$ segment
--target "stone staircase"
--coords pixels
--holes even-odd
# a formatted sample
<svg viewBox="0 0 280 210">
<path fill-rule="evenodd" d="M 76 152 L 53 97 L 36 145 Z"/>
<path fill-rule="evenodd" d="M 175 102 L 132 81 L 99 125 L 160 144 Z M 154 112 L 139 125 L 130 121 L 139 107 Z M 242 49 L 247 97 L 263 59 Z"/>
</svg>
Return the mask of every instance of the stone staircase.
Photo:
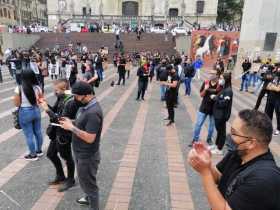
<svg viewBox="0 0 280 210">
<path fill-rule="evenodd" d="M 115 44 L 115 35 L 107 33 L 80 33 L 74 32 L 72 33 L 40 33 L 41 37 L 39 41 L 35 43 L 35 46 L 45 50 L 47 48 L 52 49 L 57 46 L 64 48 L 70 43 L 74 43 L 74 47 L 78 41 L 79 42 L 87 46 L 89 50 L 96 51 L 102 46 L 109 47 L 109 59 L 111 59 L 115 51 L 116 53 Z M 142 34 L 141 41 L 137 41 L 135 32 L 130 34 L 121 34 L 121 39 L 123 42 L 125 50 L 125 53 L 130 53 L 135 51 L 139 52 L 148 50 L 153 52 L 153 51 L 157 50 L 162 53 L 166 53 L 170 55 L 176 53 L 175 47 L 175 43 L 171 42 L 171 36 L 168 37 L 168 41 L 165 41 L 165 34 L 156 34 L 146 33 Z"/>
</svg>

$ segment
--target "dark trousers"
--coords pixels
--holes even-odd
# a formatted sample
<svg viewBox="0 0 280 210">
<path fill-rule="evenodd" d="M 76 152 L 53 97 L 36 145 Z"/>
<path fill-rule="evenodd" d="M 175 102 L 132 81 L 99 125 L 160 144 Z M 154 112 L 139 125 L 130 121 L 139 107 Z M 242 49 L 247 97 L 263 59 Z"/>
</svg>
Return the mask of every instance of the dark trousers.
<svg viewBox="0 0 280 210">
<path fill-rule="evenodd" d="M 226 138 L 226 122 L 225 120 L 221 120 L 215 119 L 215 125 L 217 132 L 216 145 L 219 150 L 222 150 L 224 146 Z"/>
<path fill-rule="evenodd" d="M 119 79 L 117 85 L 120 85 L 122 79 L 123 82 L 123 85 L 125 85 L 125 72 L 123 73 L 124 72 L 119 72 Z"/>
<path fill-rule="evenodd" d="M 2 83 L 3 82 L 2 71 L 2 66 L 0 66 L 0 82 Z"/>
<path fill-rule="evenodd" d="M 266 90 L 264 87 L 260 92 L 258 97 L 257 100 L 256 104 L 254 109 L 258 110 L 260 106 L 262 100 L 265 95 L 266 91 Z"/>
<path fill-rule="evenodd" d="M 147 89 L 148 84 L 148 80 L 146 81 L 147 80 L 142 81 L 144 80 L 139 80 L 138 83 L 138 90 L 137 99 L 141 98 L 140 97 L 140 95 L 143 100 L 144 98 L 146 89 Z"/>
<path fill-rule="evenodd" d="M 174 106 L 176 102 L 176 95 L 172 96 L 174 95 L 168 94 L 168 93 L 167 91 L 166 98 L 166 104 L 168 112 L 168 119 L 172 122 L 174 122 L 175 118 L 175 113 Z"/>
<path fill-rule="evenodd" d="M 21 74 L 15 74 L 16 83 L 19 85 L 21 84 Z"/>
<path fill-rule="evenodd" d="M 55 140 L 51 140 L 48 148 L 47 155 L 47 156 L 51 161 L 54 165 L 56 169 L 56 172 L 57 176 L 61 177 L 65 177 L 61 161 L 59 157 L 58 156 L 58 152 L 62 158 L 66 161 L 67 171 L 68 177 L 67 177 L 70 181 L 70 179 L 74 179 L 75 165 L 72 155 L 71 148 L 71 144 L 70 142 L 65 144 L 60 144 Z"/>
<path fill-rule="evenodd" d="M 265 113 L 268 115 L 271 120 L 273 120 L 273 116 L 274 110 L 275 110 L 277 122 L 277 130 L 280 130 L 280 99 L 276 100 L 273 101 L 268 99 L 266 105 L 265 109 Z"/>
<path fill-rule="evenodd" d="M 82 189 L 88 198 L 90 205 L 90 210 L 99 210 L 99 191 L 96 178 L 98 168 L 100 161 L 100 154 L 101 153 L 97 152 L 95 154 L 90 157 L 86 159 L 82 159 L 78 158 L 77 154 L 75 154 L 79 182 Z"/>
</svg>

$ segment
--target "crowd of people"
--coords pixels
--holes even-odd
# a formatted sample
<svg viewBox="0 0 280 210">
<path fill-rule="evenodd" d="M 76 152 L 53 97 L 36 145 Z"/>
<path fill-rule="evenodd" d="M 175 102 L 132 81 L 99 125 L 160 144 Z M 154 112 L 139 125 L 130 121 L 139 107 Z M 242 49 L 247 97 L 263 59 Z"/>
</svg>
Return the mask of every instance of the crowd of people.
<svg viewBox="0 0 280 210">
<path fill-rule="evenodd" d="M 201 174 L 210 205 L 214 209 L 235 209 L 248 210 L 249 205 L 253 206 L 256 198 L 269 190 L 274 190 L 279 185 L 279 171 L 268 148 L 272 135 L 272 125 L 271 120 L 275 109 L 277 118 L 277 130 L 273 133 L 278 136 L 280 128 L 280 99 L 279 95 L 280 79 L 280 67 L 272 64 L 270 59 L 264 65 L 258 64 L 259 71 L 250 71 L 253 65 L 247 59 L 242 65 L 244 72 L 242 79 L 243 83 L 248 82 L 249 75 L 253 74 L 251 81 L 260 91 L 258 102 L 267 94 L 266 115 L 258 111 L 259 104 L 252 110 L 241 111 L 233 123 L 231 130 L 231 139 L 227 137 L 226 125 L 231 116 L 231 112 L 233 101 L 232 79 L 231 74 L 233 61 L 231 57 L 226 65 L 222 58 L 218 58 L 212 69 L 206 72 L 205 77 L 200 74 L 204 66 L 202 58 L 198 56 L 194 60 L 188 55 L 170 55 L 158 52 L 147 52 L 126 54 L 121 52 L 115 52 L 113 59 L 114 66 L 119 76 L 118 81 L 112 81 L 111 86 L 125 84 L 126 80 L 130 78 L 130 71 L 137 67 L 138 88 L 135 98 L 137 102 L 144 101 L 149 83 L 158 83 L 160 99 L 166 105 L 167 113 L 167 126 L 172 126 L 175 122 L 175 110 L 180 104 L 180 97 L 187 97 L 191 95 L 192 79 L 202 83 L 200 89 L 201 103 L 198 109 L 192 140 L 189 146 L 192 147 L 188 158 L 191 166 Z M 99 198 L 96 177 L 100 160 L 100 152 L 99 147 L 103 123 L 103 115 L 101 106 L 96 99 L 94 90 L 101 85 L 108 65 L 106 54 L 103 47 L 97 52 L 89 51 L 86 47 L 79 51 L 74 50 L 70 47 L 62 50 L 51 50 L 47 49 L 43 52 L 35 47 L 28 50 L 12 50 L 6 61 L 10 74 L 16 81 L 14 102 L 18 110 L 18 118 L 19 124 L 24 133 L 29 153 L 25 156 L 26 160 L 36 161 L 43 155 L 42 147 L 43 143 L 40 106 L 47 113 L 50 119 L 46 132 L 50 140 L 47 152 L 47 156 L 53 164 L 56 170 L 56 175 L 49 185 L 60 185 L 57 191 L 64 192 L 75 185 L 75 171 L 76 169 L 80 185 L 87 196 L 77 199 L 78 204 L 89 205 L 91 209 L 99 209 Z M 271 172 L 269 176 L 274 180 L 264 182 L 266 186 L 258 182 L 254 182 L 256 186 L 260 186 L 266 189 L 262 192 L 253 192 L 254 188 L 247 188 L 251 181 L 235 186 L 237 192 L 244 193 L 248 192 L 252 193 L 252 197 L 243 194 L 247 199 L 238 197 L 235 192 L 228 192 L 238 177 L 247 176 L 266 164 L 265 159 L 270 160 L 265 171 Z M 44 80 L 47 76 L 51 78 L 56 98 L 55 104 L 49 104 L 44 94 Z M 224 155 L 226 140 L 231 141 L 232 146 L 229 150 L 238 151 L 225 156 L 221 163 L 216 168 L 211 166 L 211 154 Z M 207 144 L 202 143 L 200 133 L 207 116 L 209 118 Z M 276 204 L 276 200 L 271 199 L 260 206 L 266 207 L 253 209 L 274 209 L 269 207 Z M 61 158 L 65 161 L 67 169 L 67 178 L 63 170 Z M 181 83 L 184 85 L 184 96 L 180 96 Z M 215 142 L 212 141 L 215 128 L 217 133 Z M 245 201 L 237 207 L 236 200 Z M 250 163 L 254 160 L 256 164 Z M 262 176 L 261 172 L 256 174 Z"/>
</svg>

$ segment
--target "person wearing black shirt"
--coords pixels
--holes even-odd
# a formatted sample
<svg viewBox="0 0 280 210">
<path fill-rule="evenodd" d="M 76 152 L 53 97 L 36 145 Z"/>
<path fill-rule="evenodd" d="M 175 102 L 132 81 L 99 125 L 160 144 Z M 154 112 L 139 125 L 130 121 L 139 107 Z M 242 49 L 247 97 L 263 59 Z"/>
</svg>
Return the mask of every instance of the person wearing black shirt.
<svg viewBox="0 0 280 210">
<path fill-rule="evenodd" d="M 193 63 L 192 65 L 192 61 L 191 58 L 187 58 L 183 64 L 183 68 L 185 76 L 185 82 L 184 80 L 185 86 L 185 95 L 186 95 L 190 96 L 191 92 L 191 83 L 192 79 L 195 75 L 195 69 Z"/>
<path fill-rule="evenodd" d="M 125 85 L 125 74 L 126 72 L 125 68 L 126 64 L 126 60 L 123 54 L 122 55 L 119 62 L 118 66 L 118 70 L 119 78 L 117 85 L 120 85 L 121 81 L 122 79 L 123 81 L 123 85 Z"/>
<path fill-rule="evenodd" d="M 224 73 L 224 74 L 220 76 L 219 83 L 219 85 L 224 88 L 217 94 L 219 95 L 211 95 L 210 97 L 215 101 L 214 103 L 213 110 L 213 114 L 215 121 L 215 126 L 217 131 L 216 144 L 215 148 L 212 148 L 212 153 L 215 154 L 221 155 L 223 154 L 222 150 L 224 146 L 226 138 L 226 123 L 229 119 L 231 115 L 232 103 L 233 97 L 233 93 L 231 85 L 231 73 Z"/>
<path fill-rule="evenodd" d="M 79 199 L 76 201 L 80 204 L 89 204 L 91 210 L 99 210 L 99 191 L 96 178 L 97 173 L 100 160 L 100 149 L 99 151 L 103 122 L 103 114 L 102 109 L 93 93 L 91 85 L 83 81 L 78 81 L 80 82 L 76 82 L 72 88 L 72 93 L 75 99 L 76 100 L 82 103 L 84 107 L 80 108 L 76 116 L 74 124 L 70 119 L 66 118 L 62 118 L 59 122 L 64 129 L 72 132 L 72 146 L 74 155 L 76 162 L 78 176 L 80 185 L 86 196 Z"/>
<path fill-rule="evenodd" d="M 260 76 L 263 84 L 259 86 L 262 86 L 262 88 L 258 96 L 255 107 L 253 108 L 256 110 L 258 110 L 261 104 L 261 102 L 263 98 L 267 92 L 266 88 L 269 83 L 273 80 L 274 75 L 276 71 L 276 68 L 275 68 L 271 65 L 268 63 L 264 64 L 266 65 L 261 66 L 261 72 Z"/>
<path fill-rule="evenodd" d="M 273 114 L 275 110 L 276 115 L 277 125 L 277 127 L 274 133 L 274 136 L 278 136 L 280 133 L 280 66 L 279 68 L 278 66 L 276 71 L 273 75 L 273 80 L 267 85 L 266 89 L 268 94 L 267 99 L 267 101 L 265 109 L 265 113 L 269 116 L 272 121 L 273 118 Z"/>
<path fill-rule="evenodd" d="M 47 152 L 47 156 L 51 161 L 54 165 L 56 169 L 56 176 L 54 180 L 48 183 L 51 185 L 57 185 L 63 183 L 57 191 L 62 192 L 74 186 L 75 182 L 74 176 L 75 166 L 74 161 L 72 156 L 71 143 L 71 132 L 64 130 L 59 127 L 52 126 L 52 124 L 48 125 L 47 134 L 51 140 Z M 49 115 L 51 123 L 58 123 L 59 117 L 67 117 L 73 120 L 80 106 L 76 101 L 72 99 L 71 95 L 67 94 L 68 84 L 67 80 L 61 79 L 54 82 L 54 86 L 55 92 L 57 99 L 53 107 L 48 105 L 46 101 L 41 101 L 40 105 L 46 112 Z M 67 178 L 66 180 L 61 161 L 57 153 L 66 161 L 67 171 Z"/>
<path fill-rule="evenodd" d="M 280 170 L 276 164 L 272 154 L 269 149 L 269 145 L 272 139 L 273 128 L 272 123 L 267 115 L 255 110 L 242 110 L 238 115 L 232 124 L 231 133 L 232 139 L 235 146 L 235 151 L 227 154 L 222 161 L 218 163 L 216 167 L 212 165 L 211 155 L 206 145 L 202 143 L 196 143 L 188 156 L 188 162 L 199 174 L 202 180 L 202 184 L 208 199 L 211 209 L 216 210 L 280 210 Z"/>
<path fill-rule="evenodd" d="M 98 52 L 94 60 L 95 68 L 97 72 L 98 76 L 101 82 L 103 79 L 103 59 L 100 53 Z"/>
<path fill-rule="evenodd" d="M 212 69 L 209 73 L 209 80 L 204 81 L 202 85 L 200 90 L 200 94 L 202 98 L 202 100 L 197 116 L 196 124 L 195 125 L 193 137 L 193 141 L 189 144 L 190 148 L 192 146 L 194 142 L 196 142 L 200 140 L 200 132 L 203 125 L 207 117 L 208 116 L 209 116 L 209 120 L 207 142 L 210 145 L 212 145 L 212 138 L 214 131 L 214 127 L 215 123 L 213 115 L 213 111 L 214 101 L 211 97 L 211 95 L 217 95 L 220 91 L 220 87 L 218 83 L 218 76 L 216 71 Z"/>
<path fill-rule="evenodd" d="M 242 63 L 242 65 L 243 71 L 241 84 L 240 91 L 243 91 L 244 89 L 245 86 L 245 91 L 248 92 L 249 80 L 249 70 L 251 69 L 252 65 L 248 58 Z"/>
<path fill-rule="evenodd" d="M 168 77 L 167 81 L 161 81 L 161 84 L 166 86 L 166 95 L 165 97 L 166 101 L 166 105 L 168 112 L 168 117 L 165 119 L 170 121 L 168 123 L 167 126 L 168 126 L 172 125 L 175 121 L 175 112 L 174 108 L 176 103 L 177 97 L 177 93 L 178 89 L 177 88 L 179 80 L 179 78 L 177 74 L 175 69 L 172 65 L 168 65 L 166 68 L 168 73 Z"/>
<path fill-rule="evenodd" d="M 145 92 L 146 91 L 148 86 L 149 70 L 149 64 L 145 64 L 143 65 L 139 68 L 137 72 L 138 80 L 138 91 L 136 100 L 139 100 L 141 95 L 141 99 L 144 100 Z"/>
<path fill-rule="evenodd" d="M 168 72 L 166 66 L 167 68 L 167 63 L 166 59 L 163 59 L 161 64 L 157 67 L 157 80 L 161 82 L 166 82 L 168 77 Z M 160 86 L 160 91 L 161 101 L 165 101 L 166 85 L 165 87 L 164 83 L 161 83 Z"/>
</svg>

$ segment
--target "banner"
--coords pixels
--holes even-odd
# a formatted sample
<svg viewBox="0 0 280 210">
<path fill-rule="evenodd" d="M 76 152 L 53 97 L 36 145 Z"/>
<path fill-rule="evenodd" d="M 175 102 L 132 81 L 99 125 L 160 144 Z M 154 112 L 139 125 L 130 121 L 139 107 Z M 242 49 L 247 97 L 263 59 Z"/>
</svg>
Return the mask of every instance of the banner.
<svg viewBox="0 0 280 210">
<path fill-rule="evenodd" d="M 207 67 L 213 66 L 216 61 L 218 57 L 222 57 L 225 63 L 230 56 L 234 57 L 233 58 L 236 62 L 238 52 L 240 32 L 234 32 L 214 31 L 201 30 L 199 31 L 192 31 L 192 41 L 191 50 L 190 54 L 193 60 L 199 55 L 202 59 Z"/>
</svg>

